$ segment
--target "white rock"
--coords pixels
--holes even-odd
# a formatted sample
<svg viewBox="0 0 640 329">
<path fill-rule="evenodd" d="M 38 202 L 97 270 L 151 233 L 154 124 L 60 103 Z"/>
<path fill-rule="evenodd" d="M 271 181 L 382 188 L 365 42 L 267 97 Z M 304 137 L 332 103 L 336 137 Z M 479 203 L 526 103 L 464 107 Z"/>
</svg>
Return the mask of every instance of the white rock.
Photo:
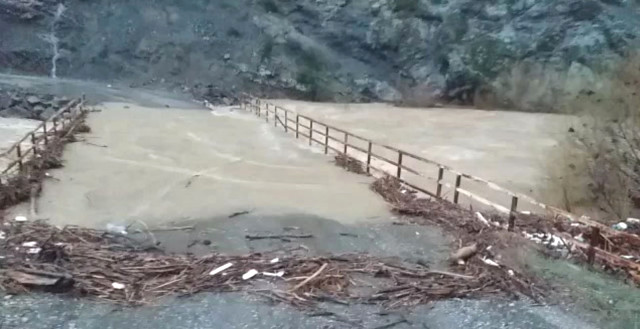
<svg viewBox="0 0 640 329">
<path fill-rule="evenodd" d="M 514 271 L 510 269 L 509 271 L 508 269 L 508 273 L 510 276 L 514 276 Z"/>
<path fill-rule="evenodd" d="M 2 240 L 6 239 L 6 233 L 4 231 L 0 231 L 0 240 Z"/>
<path fill-rule="evenodd" d="M 28 241 L 30 242 L 26 242 L 22 243 L 22 246 L 25 247 L 36 247 L 37 243 L 36 241 Z"/>
<path fill-rule="evenodd" d="M 486 264 L 491 266 L 500 267 L 500 265 L 494 261 L 490 259 L 486 258 L 481 258 L 482 261 Z"/>
<path fill-rule="evenodd" d="M 279 271 L 275 273 L 269 272 L 263 272 L 262 274 L 266 276 L 273 277 L 282 277 L 284 275 L 284 271 Z"/>
<path fill-rule="evenodd" d="M 29 248 L 27 251 L 28 254 L 36 254 L 40 253 L 41 249 L 42 248 Z"/>
<path fill-rule="evenodd" d="M 231 267 L 232 265 L 232 263 L 227 263 L 209 272 L 209 275 L 215 275 Z"/>
<path fill-rule="evenodd" d="M 614 229 L 623 231 L 627 229 L 628 227 L 627 223 L 623 222 L 620 222 L 616 224 L 611 227 L 614 228 Z"/>
<path fill-rule="evenodd" d="M 113 282 L 112 285 L 113 288 L 117 290 L 120 290 L 125 289 L 125 285 L 121 283 L 115 282 Z"/>
<path fill-rule="evenodd" d="M 277 263 L 279 262 L 279 258 L 275 258 L 271 260 L 270 263 L 273 264 Z"/>
<path fill-rule="evenodd" d="M 16 216 L 14 219 L 15 221 L 20 222 L 26 222 L 28 220 L 27 217 L 23 216 Z"/>
<path fill-rule="evenodd" d="M 256 271 L 258 270 L 252 269 L 250 270 L 244 274 L 243 274 L 242 278 L 243 280 L 247 280 L 253 277 L 260 272 Z"/>
</svg>

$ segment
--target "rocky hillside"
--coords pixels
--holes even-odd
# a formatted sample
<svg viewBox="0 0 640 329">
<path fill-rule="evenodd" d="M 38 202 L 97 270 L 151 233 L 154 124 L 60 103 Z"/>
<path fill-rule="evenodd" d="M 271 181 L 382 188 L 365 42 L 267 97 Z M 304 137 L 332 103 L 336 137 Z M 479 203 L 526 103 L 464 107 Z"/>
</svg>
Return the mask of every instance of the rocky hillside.
<svg viewBox="0 0 640 329">
<path fill-rule="evenodd" d="M 145 1 L 107 0 L 0 0 L 0 69 L 7 72 L 51 75 L 53 52 L 58 48 L 57 75 L 63 77 L 86 78 L 109 81 L 119 80 L 135 85 L 159 85 L 200 93 L 212 91 L 219 94 L 245 90 L 277 96 L 284 95 L 314 99 L 405 101 L 409 103 L 428 103 L 438 99 L 468 103 L 480 97 L 502 103 L 514 102 L 531 88 L 519 80 L 537 81 L 537 87 L 557 93 L 589 87 L 599 72 L 605 71 L 637 46 L 640 35 L 640 5 L 637 0 L 264 0 L 149 0 Z M 554 86 L 544 86 L 540 81 L 554 82 Z M 57 1 L 63 1 L 64 10 L 60 10 Z"/>
</svg>

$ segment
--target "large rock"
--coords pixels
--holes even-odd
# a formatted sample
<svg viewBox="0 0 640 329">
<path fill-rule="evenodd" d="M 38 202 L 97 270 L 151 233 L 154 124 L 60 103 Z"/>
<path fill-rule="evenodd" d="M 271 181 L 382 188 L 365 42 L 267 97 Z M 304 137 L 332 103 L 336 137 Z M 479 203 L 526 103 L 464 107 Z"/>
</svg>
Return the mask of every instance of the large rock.
<svg viewBox="0 0 640 329">
<path fill-rule="evenodd" d="M 26 109 L 25 108 L 16 106 L 17 107 L 12 107 L 8 109 L 0 111 L 0 117 L 7 118 L 31 118 L 32 114 L 33 113 Z"/>
</svg>

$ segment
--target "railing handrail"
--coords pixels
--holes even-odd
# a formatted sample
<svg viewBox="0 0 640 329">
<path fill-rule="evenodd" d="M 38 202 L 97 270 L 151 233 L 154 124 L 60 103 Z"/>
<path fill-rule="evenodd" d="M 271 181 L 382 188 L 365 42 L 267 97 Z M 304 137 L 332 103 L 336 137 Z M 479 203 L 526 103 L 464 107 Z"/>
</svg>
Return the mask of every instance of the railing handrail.
<svg viewBox="0 0 640 329">
<path fill-rule="evenodd" d="M 509 212 L 513 216 L 517 211 L 517 201 L 520 199 L 551 213 L 555 215 L 564 217 L 570 220 L 582 223 L 586 225 L 598 227 L 606 231 L 611 232 L 611 228 L 598 222 L 592 220 L 584 216 L 578 216 L 562 209 L 541 202 L 532 197 L 522 193 L 515 192 L 503 187 L 498 184 L 486 179 L 473 175 L 461 172 L 451 167 L 404 150 L 360 136 L 308 116 L 268 102 L 264 102 L 260 99 L 249 94 L 243 92 L 244 97 L 254 102 L 258 105 L 247 102 L 253 106 L 257 106 L 261 112 L 260 104 L 272 105 L 276 111 L 271 111 L 267 110 L 267 117 L 269 112 L 276 114 L 278 108 L 279 109 L 309 121 L 329 128 L 335 131 L 345 134 L 345 136 L 354 137 L 360 140 L 398 153 L 407 156 L 424 163 L 431 164 L 449 172 L 459 177 L 468 179 L 482 184 L 490 189 L 504 193 L 512 198 L 511 209 L 486 199 L 471 192 L 449 184 L 445 183 L 441 180 L 437 180 L 437 183 L 454 189 L 454 192 L 459 192 L 473 199 L 503 212 Z M 383 157 L 370 151 L 366 151 L 358 146 L 332 138 L 335 141 L 393 165 L 403 167 L 402 163 L 394 163 Z M 624 232 L 616 232 L 614 233 L 639 239 L 640 237 Z M 298 132 L 299 134 L 319 143 L 321 142 L 313 139 L 308 135 Z M 379 171 L 387 173 L 386 171 L 378 169 L 368 163 L 367 168 L 371 167 Z M 313 130 L 318 134 L 324 135 L 322 132 Z M 418 176 L 428 177 L 422 174 L 417 174 Z M 303 127 L 309 130 L 308 126 L 301 125 Z"/>
<path fill-rule="evenodd" d="M 10 148 L 0 154 L 0 157 L 6 156 L 17 148 L 17 146 L 21 144 L 29 138 L 31 134 L 37 131 L 49 122 L 51 122 L 58 117 L 63 113 L 67 111 L 77 104 L 82 101 L 80 97 L 72 100 L 63 107 L 57 111 L 51 116 L 39 124 L 31 131 L 25 135 L 19 140 L 13 144 Z"/>
</svg>

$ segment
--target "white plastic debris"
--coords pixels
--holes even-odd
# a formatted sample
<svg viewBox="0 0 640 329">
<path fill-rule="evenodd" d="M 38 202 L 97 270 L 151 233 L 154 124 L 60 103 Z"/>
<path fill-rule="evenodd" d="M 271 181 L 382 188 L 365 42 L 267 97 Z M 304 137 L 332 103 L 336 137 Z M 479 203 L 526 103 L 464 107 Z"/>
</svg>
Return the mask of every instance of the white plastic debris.
<svg viewBox="0 0 640 329">
<path fill-rule="evenodd" d="M 108 223 L 106 226 L 107 231 L 111 232 L 112 233 L 116 233 L 124 235 L 127 235 L 126 227 L 122 225 L 112 224 L 113 223 Z"/>
<path fill-rule="evenodd" d="M 621 255 L 622 258 L 627 259 L 632 259 L 635 257 L 632 255 Z"/>
<path fill-rule="evenodd" d="M 279 271 L 275 273 L 269 272 L 265 272 L 261 273 L 265 276 L 274 277 L 282 277 L 284 275 L 284 271 Z"/>
<path fill-rule="evenodd" d="M 215 275 L 223 271 L 224 271 L 229 268 L 234 264 L 231 263 L 227 263 L 213 270 L 208 274 L 211 275 Z"/>
<path fill-rule="evenodd" d="M 529 211 L 521 211 L 520 213 L 524 215 L 531 215 L 531 212 Z"/>
<path fill-rule="evenodd" d="M 575 227 L 581 226 L 581 224 L 576 222 L 572 223 L 571 222 L 570 226 Z"/>
<path fill-rule="evenodd" d="M 40 253 L 41 249 L 42 248 L 29 248 L 27 251 L 28 254 L 36 254 Z"/>
<path fill-rule="evenodd" d="M 491 250 L 492 249 L 492 245 L 491 245 L 487 247 L 486 250 Z"/>
<path fill-rule="evenodd" d="M 37 243 L 36 241 L 30 241 L 28 242 L 23 242 L 22 245 L 24 247 L 36 247 Z"/>
<path fill-rule="evenodd" d="M 515 276 L 513 275 L 515 274 L 513 270 L 509 269 L 511 270 L 508 270 L 508 274 L 511 276 Z"/>
<path fill-rule="evenodd" d="M 481 258 L 482 261 L 486 264 L 491 266 L 500 267 L 500 265 L 494 261 L 490 259 L 486 258 Z"/>
<path fill-rule="evenodd" d="M 13 219 L 17 222 L 26 222 L 28 220 L 27 217 L 23 216 L 17 216 Z"/>
<path fill-rule="evenodd" d="M 475 214 L 476 218 L 487 226 L 490 226 L 490 224 L 488 220 L 479 212 L 476 212 Z"/>
<path fill-rule="evenodd" d="M 627 229 L 628 227 L 627 223 L 623 222 L 620 222 L 616 224 L 611 227 L 617 230 L 623 231 Z"/>
<path fill-rule="evenodd" d="M 121 283 L 115 282 L 113 282 L 112 285 L 113 288 L 119 290 L 125 289 L 125 285 Z"/>
<path fill-rule="evenodd" d="M 0 240 L 2 240 L 6 239 L 6 233 L 4 231 L 0 231 Z"/>
<path fill-rule="evenodd" d="M 632 224 L 640 224 L 640 219 L 634 218 L 627 218 L 626 222 Z"/>
<path fill-rule="evenodd" d="M 420 235 L 420 233 L 416 231 L 417 232 L 415 232 L 418 237 Z"/>
<path fill-rule="evenodd" d="M 278 259 L 277 257 L 273 259 L 269 262 L 272 264 L 278 263 L 279 261 L 279 257 Z"/>
<path fill-rule="evenodd" d="M 260 272 L 256 271 L 258 270 L 252 269 L 250 270 L 244 274 L 243 274 L 242 278 L 243 280 L 247 280 L 253 277 Z"/>
</svg>

